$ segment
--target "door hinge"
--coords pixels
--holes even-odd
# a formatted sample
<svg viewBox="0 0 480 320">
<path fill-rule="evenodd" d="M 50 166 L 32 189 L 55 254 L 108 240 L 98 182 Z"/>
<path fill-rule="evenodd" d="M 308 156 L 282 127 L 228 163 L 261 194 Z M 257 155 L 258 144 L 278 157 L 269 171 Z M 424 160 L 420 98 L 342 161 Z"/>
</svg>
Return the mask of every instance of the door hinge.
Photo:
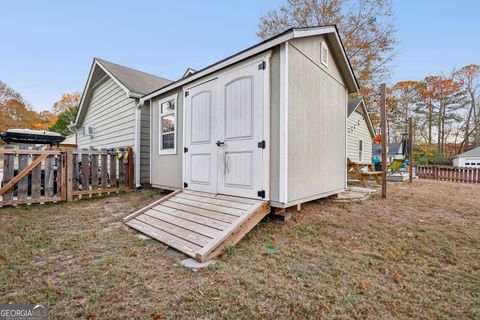
<svg viewBox="0 0 480 320">
<path fill-rule="evenodd" d="M 263 200 L 265 197 L 265 190 L 262 190 L 257 192 L 258 197 L 261 197 Z"/>
<path fill-rule="evenodd" d="M 184 188 L 188 188 L 188 183 L 184 182 Z"/>
<path fill-rule="evenodd" d="M 189 91 L 185 91 L 185 97 L 188 97 L 189 93 Z"/>
<path fill-rule="evenodd" d="M 266 63 L 267 62 L 263 61 L 258 65 L 258 70 L 265 70 L 266 68 Z"/>
<path fill-rule="evenodd" d="M 189 149 L 187 148 L 189 147 L 184 147 L 184 153 L 187 153 Z"/>
<path fill-rule="evenodd" d="M 266 147 L 266 142 L 267 141 L 263 140 L 262 141 L 258 143 L 258 148 L 265 149 Z"/>
</svg>

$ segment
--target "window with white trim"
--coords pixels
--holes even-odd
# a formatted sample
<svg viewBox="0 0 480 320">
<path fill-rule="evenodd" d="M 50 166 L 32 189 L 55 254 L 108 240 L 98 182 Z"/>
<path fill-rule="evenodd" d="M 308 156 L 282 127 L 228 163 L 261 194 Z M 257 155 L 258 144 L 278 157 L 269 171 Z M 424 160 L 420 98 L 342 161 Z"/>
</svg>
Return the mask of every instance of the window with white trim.
<svg viewBox="0 0 480 320">
<path fill-rule="evenodd" d="M 174 95 L 159 101 L 159 154 L 176 154 L 176 113 L 177 95 Z"/>
<path fill-rule="evenodd" d="M 322 41 L 321 46 L 321 60 L 322 64 L 328 67 L 329 57 L 329 50 L 327 45 L 325 41 Z"/>
</svg>

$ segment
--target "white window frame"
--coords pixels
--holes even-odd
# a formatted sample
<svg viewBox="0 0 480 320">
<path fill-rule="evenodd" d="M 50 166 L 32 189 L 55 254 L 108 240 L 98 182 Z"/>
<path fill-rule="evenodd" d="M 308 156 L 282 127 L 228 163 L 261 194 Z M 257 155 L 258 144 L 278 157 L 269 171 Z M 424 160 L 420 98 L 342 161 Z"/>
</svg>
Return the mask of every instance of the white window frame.
<svg viewBox="0 0 480 320">
<path fill-rule="evenodd" d="M 172 155 L 177 153 L 177 129 L 178 131 L 177 125 L 178 121 L 177 120 L 178 99 L 178 94 L 174 94 L 158 101 L 158 141 L 159 139 L 158 146 L 158 155 Z M 162 149 L 163 136 L 162 127 L 162 118 L 173 114 L 174 118 L 174 132 L 173 130 L 174 138 L 174 149 Z M 174 99 L 175 107 L 174 111 L 162 113 L 162 104 Z"/>
<path fill-rule="evenodd" d="M 320 58 L 321 62 L 324 66 L 328 68 L 329 60 L 329 50 L 328 46 L 325 41 L 322 41 L 321 43 L 321 47 Z M 324 50 L 325 48 L 326 56 L 324 60 L 324 57 Z"/>
</svg>

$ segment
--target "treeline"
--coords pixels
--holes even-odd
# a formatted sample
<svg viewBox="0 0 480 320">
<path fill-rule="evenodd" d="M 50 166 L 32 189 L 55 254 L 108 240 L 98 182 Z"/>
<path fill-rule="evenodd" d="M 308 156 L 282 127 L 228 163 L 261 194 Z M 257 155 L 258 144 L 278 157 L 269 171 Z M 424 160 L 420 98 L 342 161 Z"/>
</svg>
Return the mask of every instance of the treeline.
<svg viewBox="0 0 480 320">
<path fill-rule="evenodd" d="M 46 130 L 55 131 L 65 136 L 70 134 L 67 126 L 75 117 L 80 97 L 79 93 L 66 93 L 48 109 L 38 112 L 33 109 L 30 104 L 26 102 L 20 93 L 11 88 L 5 83 L 0 80 L 0 131 L 5 131 L 12 128 Z"/>
<path fill-rule="evenodd" d="M 443 163 L 448 162 L 450 157 L 467 150 L 480 146 L 480 66 L 473 64 L 447 74 L 429 76 L 421 81 L 402 81 L 387 89 L 387 117 L 388 125 L 387 129 L 389 142 L 399 142 L 407 131 L 408 118 L 413 117 L 415 125 L 415 141 L 419 154 L 432 162 Z M 377 114 L 373 115 L 374 120 L 378 119 Z"/>
</svg>

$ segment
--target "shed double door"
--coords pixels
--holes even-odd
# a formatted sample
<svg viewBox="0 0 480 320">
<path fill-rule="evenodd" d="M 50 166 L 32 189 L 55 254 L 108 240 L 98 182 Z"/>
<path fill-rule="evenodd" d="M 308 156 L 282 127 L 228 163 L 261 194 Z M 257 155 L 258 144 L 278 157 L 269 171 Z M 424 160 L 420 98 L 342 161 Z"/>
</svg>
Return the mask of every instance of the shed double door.
<svg viewBox="0 0 480 320">
<path fill-rule="evenodd" d="M 258 63 L 254 63 L 233 71 L 219 75 L 216 79 L 201 84 L 186 90 L 185 105 L 185 175 L 185 189 L 252 198 L 259 198 L 259 191 L 263 190 L 263 151 L 262 147 L 264 115 L 264 87 L 263 83 L 264 71 L 258 67 Z"/>
</svg>

